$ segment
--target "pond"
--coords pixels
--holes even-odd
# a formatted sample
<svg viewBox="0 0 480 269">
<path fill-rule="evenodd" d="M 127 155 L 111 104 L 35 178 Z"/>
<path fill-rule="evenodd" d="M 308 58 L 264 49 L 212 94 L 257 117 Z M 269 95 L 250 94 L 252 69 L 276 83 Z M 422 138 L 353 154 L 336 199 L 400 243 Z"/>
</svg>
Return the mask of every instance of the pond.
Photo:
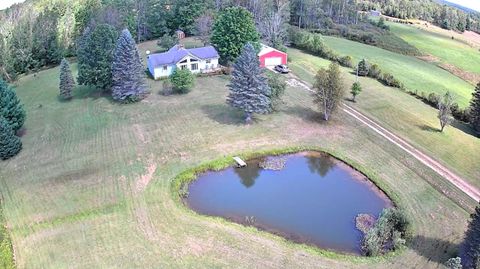
<svg viewBox="0 0 480 269">
<path fill-rule="evenodd" d="M 262 159 L 248 161 L 245 168 L 229 168 L 216 172 L 208 172 L 200 176 L 189 187 L 189 194 L 186 200 L 189 207 L 199 213 L 212 216 L 220 216 L 235 222 L 254 226 L 279 235 L 299 243 L 304 243 L 339 252 L 359 254 L 362 234 L 356 227 L 355 219 L 358 214 L 368 214 L 378 217 L 382 209 L 393 206 L 389 198 L 363 175 L 344 163 L 325 154 L 314 152 L 306 152 L 282 156 L 284 167 L 280 170 L 261 169 Z"/>
</svg>

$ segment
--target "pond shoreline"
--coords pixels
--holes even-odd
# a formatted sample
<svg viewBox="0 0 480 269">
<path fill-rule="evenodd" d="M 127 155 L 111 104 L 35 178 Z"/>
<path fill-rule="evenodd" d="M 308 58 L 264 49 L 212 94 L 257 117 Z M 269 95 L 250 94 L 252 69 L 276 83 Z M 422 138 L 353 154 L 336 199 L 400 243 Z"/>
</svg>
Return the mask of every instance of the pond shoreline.
<svg viewBox="0 0 480 269">
<path fill-rule="evenodd" d="M 319 245 L 317 237 L 316 243 L 309 237 L 301 234 L 285 231 L 271 225 L 256 221 L 255 216 L 247 216 L 224 212 L 222 215 L 214 214 L 210 214 L 207 212 L 198 212 L 192 205 L 188 203 L 190 187 L 196 183 L 199 178 L 206 177 L 213 175 L 219 171 L 227 171 L 238 173 L 246 168 L 235 168 L 231 165 L 225 165 L 223 166 L 214 166 L 194 173 L 194 178 L 187 181 L 181 189 L 185 190 L 180 196 L 182 204 L 190 210 L 194 211 L 198 214 L 210 217 L 218 217 L 246 226 L 252 226 L 260 230 L 280 236 L 288 240 L 296 243 L 303 244 L 344 255 L 348 255 L 361 256 L 357 248 L 357 251 L 336 249 L 323 245 Z M 264 159 L 273 156 L 289 159 L 322 159 L 327 160 L 331 166 L 343 172 L 348 172 L 348 180 L 352 180 L 358 183 L 354 185 L 363 186 L 362 189 L 368 189 L 368 192 L 374 193 L 375 199 L 380 199 L 385 208 L 395 206 L 394 201 L 374 182 L 366 175 L 351 165 L 328 153 L 322 151 L 303 149 L 302 150 L 284 153 L 272 154 L 262 154 L 246 159 L 250 169 L 254 166 L 259 166 Z M 253 168 L 256 171 L 267 171 L 270 169 Z M 350 205 L 349 208 L 355 208 L 359 206 Z M 320 219 L 324 216 L 315 216 Z M 252 186 L 244 186 L 249 189 Z M 335 218 L 328 218 L 335 221 Z M 221 205 L 224 200 L 220 200 Z M 353 217 L 351 222 L 355 222 Z M 280 176 L 277 173 L 276 177 Z M 319 228 L 314 229 L 319 231 Z"/>
</svg>

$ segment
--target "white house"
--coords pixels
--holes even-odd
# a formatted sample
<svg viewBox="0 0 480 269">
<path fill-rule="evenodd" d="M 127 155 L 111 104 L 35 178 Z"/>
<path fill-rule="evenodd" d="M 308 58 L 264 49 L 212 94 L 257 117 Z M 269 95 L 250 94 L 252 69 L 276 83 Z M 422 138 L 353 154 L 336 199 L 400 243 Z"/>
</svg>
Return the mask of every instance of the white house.
<svg viewBox="0 0 480 269">
<path fill-rule="evenodd" d="M 169 76 L 177 68 L 184 69 L 188 69 L 193 73 L 206 73 L 218 70 L 220 67 L 218 63 L 219 55 L 215 48 L 211 46 L 190 49 L 186 49 L 181 45 L 176 45 L 164 53 L 152 54 L 147 57 L 147 63 L 148 69 L 152 76 L 156 79 Z"/>
</svg>

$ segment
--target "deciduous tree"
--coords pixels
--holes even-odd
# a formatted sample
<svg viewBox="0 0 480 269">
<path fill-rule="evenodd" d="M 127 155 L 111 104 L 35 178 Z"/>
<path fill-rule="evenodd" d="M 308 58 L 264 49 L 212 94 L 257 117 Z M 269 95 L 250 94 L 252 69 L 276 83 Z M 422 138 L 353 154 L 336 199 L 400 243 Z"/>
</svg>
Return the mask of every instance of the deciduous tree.
<svg viewBox="0 0 480 269">
<path fill-rule="evenodd" d="M 323 68 L 318 71 L 315 77 L 314 90 L 315 90 L 314 97 L 314 102 L 318 104 L 324 115 L 324 118 L 327 122 L 330 118 L 331 114 L 335 111 L 337 107 L 340 103 L 343 98 L 344 94 L 343 83 L 338 64 L 332 62 L 327 70 Z"/>
<path fill-rule="evenodd" d="M 270 96 L 272 109 L 273 111 L 277 110 L 282 101 L 281 99 L 285 92 L 287 85 L 286 83 L 279 74 L 275 73 L 272 73 L 267 76 L 268 80 L 268 84 L 271 90 L 271 94 Z"/>
<path fill-rule="evenodd" d="M 146 91 L 146 87 L 144 69 L 140 59 L 139 53 L 134 40 L 129 30 L 125 29 L 122 32 L 117 42 L 116 48 L 114 52 L 114 58 L 112 66 L 112 95 L 114 100 L 123 102 L 127 101 L 137 101 Z"/>
<path fill-rule="evenodd" d="M 452 110 L 451 110 L 453 103 L 453 99 L 450 93 L 451 92 L 446 92 L 446 93 L 440 101 L 439 101 L 438 105 L 439 113 L 438 111 L 438 116 L 440 123 L 441 128 L 440 131 L 443 132 L 444 128 L 448 125 L 453 121 Z"/>
<path fill-rule="evenodd" d="M 271 94 L 271 90 L 268 84 L 267 78 L 264 76 L 263 71 L 260 67 L 260 63 L 255 48 L 251 43 L 247 43 L 244 47 L 240 55 L 237 59 L 233 66 L 233 70 L 231 76 L 231 81 L 228 87 L 230 92 L 227 98 L 227 103 L 233 107 L 241 109 L 245 112 L 245 120 L 247 124 L 252 122 L 252 113 L 265 114 L 271 111 L 271 102 L 270 98 Z"/>
<path fill-rule="evenodd" d="M 361 93 L 362 89 L 361 84 L 358 82 L 354 82 L 352 85 L 350 93 L 352 94 L 352 101 L 355 102 L 356 102 L 356 96 L 357 96 Z"/>
<path fill-rule="evenodd" d="M 171 74 L 169 79 L 173 87 L 173 92 L 182 94 L 184 93 L 188 93 L 194 85 L 194 77 L 190 70 L 186 69 L 177 69 Z"/>
<path fill-rule="evenodd" d="M 65 58 L 61 60 L 60 71 L 60 82 L 59 87 L 60 91 L 60 95 L 63 99 L 67 100 L 72 98 L 73 94 L 73 90 L 75 86 L 75 82 L 68 62 Z"/>
<path fill-rule="evenodd" d="M 252 14 L 242 7 L 232 7 L 224 10 L 215 21 L 213 28 L 213 32 L 211 40 L 212 44 L 217 48 L 223 62 L 227 62 L 234 61 L 240 54 L 244 45 L 248 42 L 256 43 L 259 39 L 259 35 L 255 27 Z"/>
</svg>

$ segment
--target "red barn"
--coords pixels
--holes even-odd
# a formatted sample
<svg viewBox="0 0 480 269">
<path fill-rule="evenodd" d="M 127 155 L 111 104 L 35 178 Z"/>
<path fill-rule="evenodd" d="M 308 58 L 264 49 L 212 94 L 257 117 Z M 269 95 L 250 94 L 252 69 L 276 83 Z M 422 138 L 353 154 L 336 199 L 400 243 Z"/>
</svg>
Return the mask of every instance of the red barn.
<svg viewBox="0 0 480 269">
<path fill-rule="evenodd" d="M 287 63 L 287 53 L 278 50 L 268 46 L 261 44 L 261 50 L 258 55 L 260 62 L 260 66 L 263 67 L 272 67 L 278 65 L 284 64 L 285 66 Z"/>
</svg>

